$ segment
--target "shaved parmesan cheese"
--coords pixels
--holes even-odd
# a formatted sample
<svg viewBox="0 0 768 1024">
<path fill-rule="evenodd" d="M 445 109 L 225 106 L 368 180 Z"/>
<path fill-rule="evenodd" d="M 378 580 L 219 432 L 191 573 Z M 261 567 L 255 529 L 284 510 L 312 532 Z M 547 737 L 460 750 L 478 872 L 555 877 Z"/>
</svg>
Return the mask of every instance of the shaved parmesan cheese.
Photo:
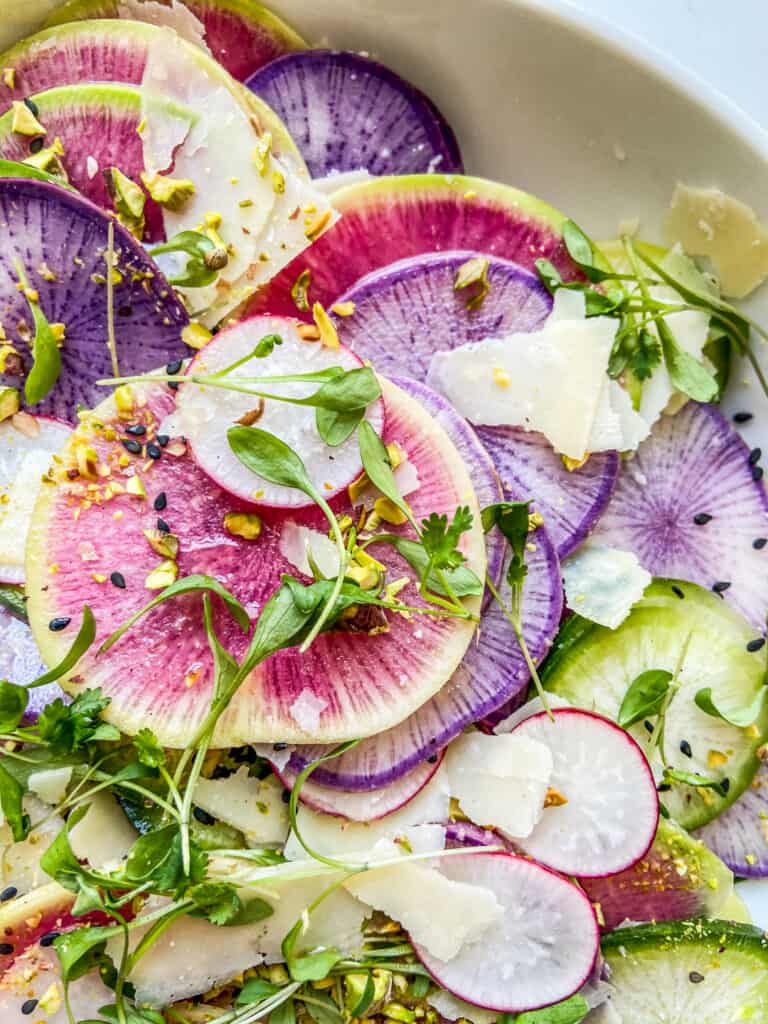
<svg viewBox="0 0 768 1024">
<path fill-rule="evenodd" d="M 336 544 L 325 534 L 289 520 L 283 526 L 280 538 L 279 549 L 284 558 L 299 572 L 310 577 L 313 575 L 309 558 L 309 554 L 323 576 L 327 578 L 337 577 L 339 570 L 339 554 Z"/>
<path fill-rule="evenodd" d="M 332 171 L 327 175 L 321 178 L 317 178 L 313 180 L 314 187 L 329 195 L 331 195 L 340 189 L 353 185 L 359 184 L 369 180 L 373 177 L 367 169 L 362 168 L 343 172 L 337 171 Z"/>
<path fill-rule="evenodd" d="M 624 620 L 633 606 L 642 596 L 645 589 L 651 581 L 651 575 L 642 568 L 635 554 L 587 542 L 562 563 L 562 568 L 567 606 L 583 617 L 612 629 L 617 628 Z"/>
<path fill-rule="evenodd" d="M 32 773 L 28 780 L 28 789 L 46 803 L 52 806 L 56 806 L 63 799 L 72 776 L 73 768 L 70 766 L 57 769 L 46 770 Z"/>
<path fill-rule="evenodd" d="M 575 459 L 582 459 L 588 451 L 618 321 L 607 317 L 584 318 L 583 296 L 561 289 L 556 295 L 553 312 L 540 331 L 514 334 L 435 353 L 430 364 L 428 382 L 447 397 L 461 414 L 474 423 L 489 425 L 516 425 L 545 434 L 555 450 Z"/>
<path fill-rule="evenodd" d="M 0 563 L 4 563 L 21 569 L 24 565 L 26 537 L 34 506 L 41 487 L 41 478 L 48 469 L 51 461 L 51 453 L 44 451 L 29 451 L 24 457 L 13 481 L 4 496 L 5 500 L 0 506 Z"/>
<path fill-rule="evenodd" d="M 14 842 L 10 826 L 0 823 L 0 883 L 2 887 L 13 886 L 17 888 L 20 895 L 49 882 L 49 878 L 40 866 L 40 859 L 62 829 L 64 821 L 58 814 L 51 815 L 51 808 L 33 796 L 27 795 L 23 798 L 23 810 L 30 818 L 33 828 L 26 840 Z"/>
<path fill-rule="evenodd" d="M 758 221 L 756 214 L 749 206 L 715 188 L 695 188 L 679 183 L 674 191 L 665 225 L 665 231 L 671 243 L 680 243 L 685 251 L 695 256 L 706 256 L 711 260 L 725 294 L 738 298 L 744 298 L 768 277 L 768 227 Z"/>
<path fill-rule="evenodd" d="M 250 776 L 247 766 L 242 766 L 236 773 L 226 778 L 214 779 L 199 779 L 195 787 L 193 799 L 194 804 L 214 817 L 243 832 L 247 843 L 252 846 L 283 844 L 288 831 L 289 823 L 287 807 L 282 799 L 282 786 L 274 776 L 261 780 Z"/>
<path fill-rule="evenodd" d="M 155 25 L 172 29 L 182 38 L 204 50 L 209 56 L 211 52 L 205 40 L 205 26 L 185 4 L 172 0 L 170 5 L 153 0 L 120 0 L 117 12 L 119 18 L 145 22 Z"/>
<path fill-rule="evenodd" d="M 478 826 L 496 826 L 507 835 L 522 838 L 530 835 L 542 815 L 544 800 L 552 773 L 552 754 L 545 745 L 525 737 L 509 735 L 491 736 L 476 732 L 460 735 L 448 748 L 445 764 L 452 796 L 457 799 L 463 812 Z"/>
<path fill-rule="evenodd" d="M 452 1021 L 464 1020 L 469 1021 L 473 1024 L 491 1024 L 498 1019 L 499 1015 L 496 1011 L 486 1010 L 464 1002 L 443 989 L 438 989 L 427 996 L 427 1003 L 435 1009 L 443 1020 Z"/>
<path fill-rule="evenodd" d="M 359 899 L 397 921 L 407 930 L 412 940 L 443 961 L 448 961 L 457 955 L 465 944 L 478 940 L 487 929 L 499 921 L 502 909 L 494 893 L 489 889 L 449 879 L 438 871 L 415 862 L 406 863 L 370 870 L 354 876 L 345 883 L 346 888 Z"/>
<path fill-rule="evenodd" d="M 633 407 L 629 394 L 617 381 L 606 378 L 601 391 L 597 413 L 592 426 L 588 447 L 590 452 L 635 450 L 650 432 L 650 425 Z"/>
<path fill-rule="evenodd" d="M 69 836 L 72 849 L 77 859 L 86 860 L 95 868 L 100 868 L 118 863 L 126 857 L 137 838 L 137 834 L 114 796 L 106 792 L 99 792 L 88 800 L 89 808 L 83 819 L 78 822 L 70 831 Z"/>
</svg>

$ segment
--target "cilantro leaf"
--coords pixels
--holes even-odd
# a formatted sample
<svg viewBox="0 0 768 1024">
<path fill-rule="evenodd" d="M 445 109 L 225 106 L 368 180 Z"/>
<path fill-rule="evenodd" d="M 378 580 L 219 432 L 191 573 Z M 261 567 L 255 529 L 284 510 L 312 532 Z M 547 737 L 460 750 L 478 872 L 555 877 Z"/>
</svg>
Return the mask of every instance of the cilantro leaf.
<svg viewBox="0 0 768 1024">
<path fill-rule="evenodd" d="M 219 926 L 240 926 L 247 923 L 254 923 L 272 915 L 273 909 L 269 903 L 257 897 L 244 904 L 238 894 L 236 887 L 230 883 L 205 881 L 190 887 L 184 895 L 194 901 L 197 909 L 192 916 L 204 916 L 212 923 Z"/>
<path fill-rule="evenodd" d="M 60 697 L 43 709 L 38 722 L 38 730 L 41 740 L 47 743 L 52 754 L 57 755 L 72 753 L 89 743 L 104 740 L 115 740 L 119 738 L 119 732 L 111 726 L 101 721 L 100 716 L 110 702 L 110 698 L 103 697 L 101 689 L 89 689 L 78 695 L 68 706 Z"/>
<path fill-rule="evenodd" d="M 453 519 L 449 526 L 447 516 L 434 513 L 422 521 L 421 542 L 428 555 L 433 569 L 455 569 L 467 560 L 457 546 L 463 533 L 471 529 L 473 522 L 473 515 L 468 507 L 456 508 Z"/>
<path fill-rule="evenodd" d="M 627 362 L 627 368 L 641 381 L 650 378 L 654 369 L 660 365 L 662 357 L 662 348 L 659 339 L 648 330 L 643 328 L 636 334 L 636 341 L 629 355 Z"/>
<path fill-rule="evenodd" d="M 507 581 L 512 588 L 521 586 L 527 573 L 527 566 L 525 562 L 525 550 L 530 527 L 529 512 L 530 502 L 501 502 L 482 509 L 482 520 L 484 531 L 489 532 L 494 526 L 498 527 L 512 549 L 512 555 L 507 572 Z"/>
<path fill-rule="evenodd" d="M 153 732 L 147 727 L 141 729 L 137 735 L 133 738 L 133 743 L 137 751 L 138 760 L 143 764 L 149 767 L 158 768 L 166 763 L 166 755 Z"/>
</svg>

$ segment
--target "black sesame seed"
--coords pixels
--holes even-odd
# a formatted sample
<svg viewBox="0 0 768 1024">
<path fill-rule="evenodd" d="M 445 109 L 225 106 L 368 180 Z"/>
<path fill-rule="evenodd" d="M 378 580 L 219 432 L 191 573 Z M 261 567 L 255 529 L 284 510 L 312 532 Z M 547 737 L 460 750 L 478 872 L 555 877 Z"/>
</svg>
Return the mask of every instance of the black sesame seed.
<svg viewBox="0 0 768 1024">
<path fill-rule="evenodd" d="M 182 359 L 178 359 L 168 363 L 166 366 L 166 373 L 171 376 L 176 375 L 179 373 L 182 367 Z"/>
<path fill-rule="evenodd" d="M 39 117 L 39 109 L 36 103 L 30 98 L 24 98 L 23 102 L 35 117 Z"/>
<path fill-rule="evenodd" d="M 751 653 L 757 652 L 765 645 L 766 641 L 765 637 L 758 637 L 748 642 L 746 646 L 746 650 Z"/>
<path fill-rule="evenodd" d="M 680 750 L 686 757 L 691 758 L 692 756 L 692 749 L 690 743 L 686 740 L 681 740 L 679 746 Z"/>
<path fill-rule="evenodd" d="M 704 981 L 704 975 L 696 971 L 691 971 L 688 976 L 689 980 L 692 984 L 698 984 Z"/>
<path fill-rule="evenodd" d="M 126 589 L 126 582 L 124 576 L 119 572 L 115 571 L 110 574 L 110 580 L 112 584 L 116 587 L 120 589 Z"/>
<path fill-rule="evenodd" d="M 289 790 L 285 789 L 282 792 L 281 797 L 282 801 L 287 804 L 290 802 L 290 797 L 291 795 Z"/>
<path fill-rule="evenodd" d="M 141 454 L 142 448 L 141 443 L 129 438 L 123 438 L 122 443 L 125 449 L 132 454 L 138 455 Z"/>
<path fill-rule="evenodd" d="M 731 783 L 730 784 L 730 779 L 726 777 L 722 779 L 720 783 L 720 787 L 724 795 L 729 792 Z"/>
<path fill-rule="evenodd" d="M 672 787 L 670 783 L 661 783 L 656 786 L 657 792 L 661 793 L 670 791 Z"/>
<path fill-rule="evenodd" d="M 762 455 L 762 451 L 758 446 L 750 451 L 749 455 L 748 460 L 749 465 L 754 465 L 758 463 Z"/>
<path fill-rule="evenodd" d="M 161 448 L 157 445 L 153 443 L 149 443 L 146 447 L 146 453 L 151 459 L 156 460 L 160 458 L 162 454 Z"/>
<path fill-rule="evenodd" d="M 123 317 L 128 317 L 132 315 L 133 311 L 131 304 L 125 304 L 118 307 L 116 311 L 118 316 Z"/>
<path fill-rule="evenodd" d="M 708 513 L 704 512 L 700 512 L 693 516 L 693 522 L 697 525 L 705 525 L 712 520 L 712 515 Z"/>
<path fill-rule="evenodd" d="M 55 931 L 47 933 L 40 938 L 39 943 L 41 947 L 47 947 L 51 946 L 58 937 L 60 933 Z"/>
<path fill-rule="evenodd" d="M 63 630 L 71 623 L 71 617 L 58 617 L 50 620 L 49 625 L 49 630 L 56 632 Z"/>
<path fill-rule="evenodd" d="M 167 497 L 165 492 L 161 492 L 154 498 L 153 506 L 155 511 L 162 511 L 166 508 L 167 504 Z"/>
<path fill-rule="evenodd" d="M 29 147 L 31 154 L 37 154 L 42 150 L 44 141 L 42 137 L 36 138 L 31 141 Z"/>
<path fill-rule="evenodd" d="M 166 447 L 170 439 L 169 435 L 163 434 L 158 434 L 156 439 L 161 448 Z"/>
<path fill-rule="evenodd" d="M 209 826 L 215 824 L 215 818 L 207 812 L 201 808 L 195 806 L 193 813 L 195 818 L 200 824 Z"/>
<path fill-rule="evenodd" d="M 754 539 L 752 546 L 755 550 L 760 550 L 764 548 L 768 542 L 768 538 L 762 537 Z"/>
<path fill-rule="evenodd" d="M 14 948 L 13 944 L 4 942 L 0 944 L 0 955 L 9 955 L 14 952 Z"/>
<path fill-rule="evenodd" d="M 728 581 L 716 581 L 712 586 L 712 590 L 716 593 L 721 594 L 730 588 L 732 582 Z"/>
<path fill-rule="evenodd" d="M 740 424 L 748 422 L 753 418 L 753 414 L 745 411 L 734 413 L 733 418 L 734 422 Z"/>
<path fill-rule="evenodd" d="M 436 754 L 432 754 L 434 755 L 430 755 L 427 759 L 427 762 L 432 764 L 436 763 L 438 759 L 438 755 Z"/>
<path fill-rule="evenodd" d="M 754 481 L 758 482 L 762 479 L 764 475 L 764 471 L 762 467 L 756 465 L 752 467 L 752 476 Z"/>
<path fill-rule="evenodd" d="M 132 424 L 125 428 L 127 434 L 134 436 L 142 436 L 146 434 L 146 426 L 142 424 Z"/>
<path fill-rule="evenodd" d="M 156 523 L 158 531 L 165 533 L 170 533 L 170 527 L 166 521 L 162 518 L 158 518 Z"/>
<path fill-rule="evenodd" d="M 654 724 L 647 720 L 645 720 L 643 724 L 647 732 L 652 733 L 654 729 Z"/>
<path fill-rule="evenodd" d="M 670 586 L 672 591 L 679 599 L 684 599 L 685 595 L 681 587 L 674 584 Z"/>
<path fill-rule="evenodd" d="M 6 902 L 16 897 L 18 893 L 18 889 L 14 886 L 9 886 L 3 890 L 0 894 L 0 902 Z"/>
<path fill-rule="evenodd" d="M 21 1007 L 21 1013 L 24 1015 L 30 1015 L 34 1012 L 38 1005 L 38 1000 L 34 998 L 25 1000 Z"/>
<path fill-rule="evenodd" d="M 288 745 L 286 742 L 277 742 L 273 744 L 273 751 L 278 752 L 286 750 Z"/>
</svg>

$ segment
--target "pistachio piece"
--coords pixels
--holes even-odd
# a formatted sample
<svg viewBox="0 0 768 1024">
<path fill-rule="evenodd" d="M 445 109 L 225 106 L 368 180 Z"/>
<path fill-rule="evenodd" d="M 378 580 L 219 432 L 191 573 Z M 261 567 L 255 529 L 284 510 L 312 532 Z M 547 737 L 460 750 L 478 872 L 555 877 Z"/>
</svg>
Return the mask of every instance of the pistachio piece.
<svg viewBox="0 0 768 1024">
<path fill-rule="evenodd" d="M 104 180 L 117 214 L 119 222 L 125 227 L 138 239 L 142 239 L 145 225 L 144 210 L 146 198 L 142 189 L 130 178 L 125 175 L 116 167 L 108 167 L 103 172 Z"/>
<path fill-rule="evenodd" d="M 192 349 L 199 350 L 206 346 L 213 336 L 210 330 L 200 323 L 196 321 L 191 321 L 188 325 L 184 327 L 181 333 L 182 341 Z"/>
<path fill-rule="evenodd" d="M 17 413 L 20 406 L 18 389 L 11 387 L 2 387 L 0 390 L 0 422 L 8 419 Z"/>
<path fill-rule="evenodd" d="M 163 557 L 171 560 L 175 560 L 178 554 L 179 548 L 179 541 L 177 536 L 170 533 L 166 533 L 157 529 L 145 529 L 143 533 L 153 551 Z"/>
<path fill-rule="evenodd" d="M 340 343 L 336 329 L 326 311 L 319 302 L 315 302 L 312 307 L 313 319 L 319 331 L 321 344 L 325 347 L 335 350 L 340 348 Z"/>
<path fill-rule="evenodd" d="M 391 500 L 385 497 L 379 497 L 374 502 L 374 512 L 379 516 L 381 520 L 392 525 L 402 525 L 407 521 L 407 517 L 402 510 L 395 505 Z"/>
<path fill-rule="evenodd" d="M 262 527 L 260 518 L 255 513 L 247 513 L 229 512 L 225 514 L 223 523 L 224 527 L 231 535 L 240 537 L 247 540 L 256 540 L 260 535 Z"/>
<path fill-rule="evenodd" d="M 146 490 L 142 480 L 139 476 L 135 475 L 128 478 L 126 485 L 126 492 L 141 499 L 146 499 Z"/>
<path fill-rule="evenodd" d="M 259 140 L 254 150 L 253 156 L 253 160 L 260 175 L 264 176 L 267 170 L 273 141 L 272 136 L 270 132 L 265 132 Z"/>
<path fill-rule="evenodd" d="M 46 128 L 40 123 L 36 116 L 27 104 L 22 101 L 12 101 L 12 131 L 15 133 L 29 136 L 46 135 Z"/>
<path fill-rule="evenodd" d="M 194 183 L 188 179 L 177 179 L 157 173 L 149 173 L 142 171 L 140 177 L 151 198 L 160 205 L 174 212 L 178 212 L 196 192 Z"/>
<path fill-rule="evenodd" d="M 162 590 L 174 583 L 178 576 L 178 565 L 174 560 L 170 559 L 164 561 L 147 575 L 145 582 L 145 588 L 152 590 Z"/>
<path fill-rule="evenodd" d="M 37 152 L 26 157 L 23 163 L 68 181 L 68 176 L 60 158 L 66 154 L 64 148 L 58 135 L 50 146 L 42 148 Z"/>
</svg>

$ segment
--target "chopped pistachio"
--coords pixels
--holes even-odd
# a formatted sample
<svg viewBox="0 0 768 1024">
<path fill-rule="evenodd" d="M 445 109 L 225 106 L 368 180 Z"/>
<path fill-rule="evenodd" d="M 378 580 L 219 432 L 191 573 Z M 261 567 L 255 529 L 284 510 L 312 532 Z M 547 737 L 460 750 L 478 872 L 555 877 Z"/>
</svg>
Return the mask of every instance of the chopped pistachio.
<svg viewBox="0 0 768 1024">
<path fill-rule="evenodd" d="M 10 89 L 14 89 L 16 82 L 16 73 L 14 67 L 7 67 L 3 69 L 2 76 L 4 85 Z"/>
<path fill-rule="evenodd" d="M 165 558 L 173 560 L 177 557 L 179 549 L 179 541 L 177 536 L 173 534 L 164 532 L 157 529 L 145 529 L 143 533 L 153 551 Z"/>
<path fill-rule="evenodd" d="M 534 531 L 539 527 L 544 525 L 544 518 L 541 512 L 537 511 L 529 513 L 528 519 L 529 527 L 529 531 Z"/>
<path fill-rule="evenodd" d="M 396 442 L 392 442 L 386 445 L 387 453 L 391 467 L 394 470 L 405 461 L 406 457 L 404 452 Z"/>
<path fill-rule="evenodd" d="M 182 341 L 191 348 L 198 350 L 202 349 L 213 337 L 212 332 L 202 324 L 196 321 L 192 321 L 182 329 L 181 335 Z"/>
<path fill-rule="evenodd" d="M 211 212 L 207 212 L 204 217 L 204 227 L 216 231 L 221 226 L 222 220 L 222 215 L 217 212 L 213 211 Z"/>
<path fill-rule="evenodd" d="M 346 578 L 350 579 L 357 583 L 362 590 L 370 590 L 378 587 L 381 581 L 381 574 L 373 568 L 352 564 L 348 568 L 345 574 Z"/>
<path fill-rule="evenodd" d="M 6 344 L 0 344 L 0 373 L 7 373 L 15 376 L 23 372 L 23 365 L 20 353 L 11 343 Z"/>
<path fill-rule="evenodd" d="M 713 769 L 722 767 L 728 762 L 728 757 L 720 751 L 713 749 L 708 751 L 707 760 L 708 766 Z"/>
<path fill-rule="evenodd" d="M 298 276 L 291 288 L 291 297 L 296 307 L 300 311 L 305 312 L 309 310 L 308 292 L 311 278 L 311 274 L 309 269 L 305 268 Z"/>
<path fill-rule="evenodd" d="M 321 344 L 330 349 L 336 350 L 340 348 L 339 338 L 335 328 L 327 313 L 323 307 L 319 302 L 314 302 L 312 309 L 314 322 L 319 331 Z"/>
<path fill-rule="evenodd" d="M 146 197 L 142 189 L 130 178 L 125 175 L 116 167 L 109 167 L 104 170 L 103 174 L 106 185 L 116 211 L 119 222 L 125 227 L 139 240 L 143 237 L 145 224 L 144 211 Z"/>
<path fill-rule="evenodd" d="M 264 176 L 267 171 L 273 140 L 270 132 L 265 132 L 259 140 L 254 150 L 253 156 L 253 160 L 260 175 Z"/>
<path fill-rule="evenodd" d="M 331 211 L 327 210 L 308 224 L 305 230 L 305 237 L 310 240 L 313 240 L 319 236 L 329 223 L 331 219 Z"/>
<path fill-rule="evenodd" d="M 581 468 L 585 465 L 589 458 L 589 452 L 581 459 L 576 459 L 565 455 L 561 455 L 561 459 L 564 466 L 570 473 Z"/>
<path fill-rule="evenodd" d="M 362 472 L 359 476 L 348 485 L 347 492 L 351 503 L 355 505 L 362 494 L 370 482 L 366 473 Z"/>
<path fill-rule="evenodd" d="M 23 163 L 61 178 L 68 182 L 68 176 L 60 158 L 66 154 L 64 148 L 58 135 L 50 146 L 42 148 L 36 153 L 29 155 L 24 159 Z"/>
<path fill-rule="evenodd" d="M 128 478 L 126 485 L 126 489 L 127 493 L 139 498 L 143 499 L 147 498 L 146 489 L 140 477 L 135 475 Z"/>
<path fill-rule="evenodd" d="M 273 171 L 272 176 L 272 186 L 274 193 L 281 194 L 285 192 L 285 176 L 279 171 Z"/>
<path fill-rule="evenodd" d="M 300 324 L 297 328 L 297 332 L 302 340 L 310 342 L 320 341 L 320 333 L 315 324 Z"/>
<path fill-rule="evenodd" d="M 135 397 L 133 389 L 130 385 L 126 384 L 117 387 L 114 393 L 115 404 L 121 419 L 133 415 L 135 407 Z"/>
<path fill-rule="evenodd" d="M 260 536 L 262 525 L 259 516 L 253 513 L 245 513 L 229 512 L 225 514 L 223 523 L 224 527 L 231 535 L 240 537 L 247 540 L 256 540 Z"/>
<path fill-rule="evenodd" d="M 142 117 L 137 126 L 136 131 L 139 135 L 143 134 L 146 129 L 147 125 L 147 121 L 146 117 Z"/>
<path fill-rule="evenodd" d="M 347 317 L 352 316 L 356 308 L 354 301 L 347 301 L 343 302 L 338 302 L 331 306 L 331 310 L 333 313 L 341 317 Z"/>
<path fill-rule="evenodd" d="M 374 511 L 383 521 L 393 525 L 403 525 L 407 520 L 407 516 L 389 499 L 385 497 L 379 497 L 374 502 Z"/>
<path fill-rule="evenodd" d="M 511 382 L 509 374 L 501 367 L 493 367 L 493 381 L 496 386 L 500 388 L 505 389 L 509 387 Z"/>
<path fill-rule="evenodd" d="M 410 576 L 403 576 L 389 583 L 385 586 L 385 599 L 394 602 L 402 590 L 406 588 L 411 582 Z"/>
<path fill-rule="evenodd" d="M 62 992 L 58 982 L 52 982 L 40 998 L 38 1004 L 39 1010 L 47 1016 L 52 1016 L 58 1012 L 62 1005 Z"/>
<path fill-rule="evenodd" d="M 354 561 L 358 564 L 368 568 L 374 569 L 382 573 L 386 572 L 386 566 L 371 555 L 365 550 L 361 548 L 355 548 L 354 555 Z"/>
<path fill-rule="evenodd" d="M 19 396 L 19 392 L 16 388 L 10 387 L 0 387 L 0 422 L 8 419 L 17 413 L 20 407 Z"/>
<path fill-rule="evenodd" d="M 454 290 L 458 291 L 468 288 L 473 288 L 473 293 L 467 301 L 466 306 L 467 310 L 472 311 L 480 306 L 490 290 L 490 285 L 487 277 L 489 266 L 489 258 L 482 256 L 477 256 L 471 258 L 458 268 L 456 274 L 454 282 Z"/>
<path fill-rule="evenodd" d="M 15 133 L 29 136 L 46 135 L 46 130 L 29 107 L 22 101 L 12 101 L 12 131 Z"/>
<path fill-rule="evenodd" d="M 174 583 L 178 576 L 178 564 L 172 559 L 167 559 L 149 573 L 145 580 L 145 585 L 146 589 L 155 590 L 162 590 Z"/>
<path fill-rule="evenodd" d="M 62 347 L 65 338 L 66 330 L 66 325 L 61 322 L 54 322 L 50 324 L 51 333 L 58 347 Z"/>
<path fill-rule="evenodd" d="M 400 1003 L 394 1002 L 389 1002 L 382 1008 L 381 1013 L 388 1018 L 401 1024 L 415 1024 L 416 1017 L 414 1011 Z"/>
<path fill-rule="evenodd" d="M 188 179 L 178 179 L 156 173 L 150 173 L 142 171 L 140 177 L 151 198 L 161 206 L 175 212 L 180 211 L 196 191 L 194 183 Z"/>
<path fill-rule="evenodd" d="M 253 199 L 247 198 L 239 201 L 238 206 L 241 208 L 249 208 L 254 205 Z"/>
<path fill-rule="evenodd" d="M 544 800 L 544 808 L 562 806 L 568 803 L 568 799 L 556 789 L 550 786 L 547 790 Z"/>
</svg>

